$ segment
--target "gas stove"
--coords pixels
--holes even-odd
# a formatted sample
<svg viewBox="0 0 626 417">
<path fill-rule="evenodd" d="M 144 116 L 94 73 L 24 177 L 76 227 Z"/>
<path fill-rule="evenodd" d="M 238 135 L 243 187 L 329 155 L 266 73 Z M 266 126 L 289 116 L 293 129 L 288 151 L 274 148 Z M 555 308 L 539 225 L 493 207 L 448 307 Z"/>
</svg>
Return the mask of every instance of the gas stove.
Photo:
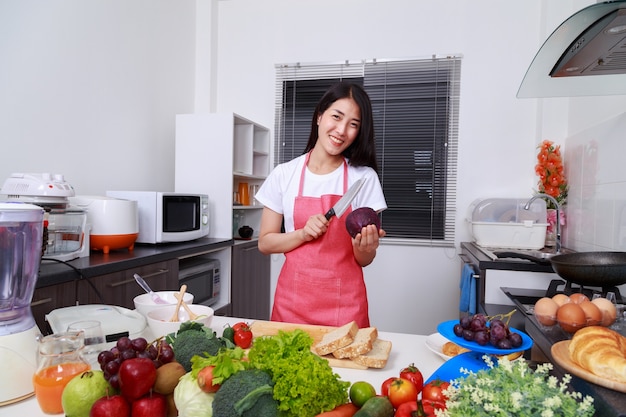
<svg viewBox="0 0 626 417">
<path fill-rule="evenodd" d="M 544 290 L 538 289 L 528 289 L 505 287 L 501 287 L 501 289 L 521 311 L 528 315 L 534 314 L 534 305 L 536 301 L 543 297 L 552 297 L 557 294 L 561 294 L 570 295 L 574 293 L 583 293 L 591 300 L 596 294 L 605 298 L 610 291 L 615 295 L 616 302 L 620 304 L 624 302 L 618 287 L 585 287 L 560 279 L 555 279 L 550 282 L 548 289 Z"/>
</svg>

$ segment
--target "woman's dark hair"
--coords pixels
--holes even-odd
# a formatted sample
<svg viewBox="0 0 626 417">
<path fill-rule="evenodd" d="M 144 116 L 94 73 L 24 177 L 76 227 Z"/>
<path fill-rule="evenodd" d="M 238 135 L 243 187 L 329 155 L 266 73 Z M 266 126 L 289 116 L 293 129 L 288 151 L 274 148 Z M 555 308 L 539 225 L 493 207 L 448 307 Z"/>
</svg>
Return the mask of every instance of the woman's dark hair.
<svg viewBox="0 0 626 417">
<path fill-rule="evenodd" d="M 359 132 L 353 143 L 343 152 L 343 156 L 348 157 L 350 165 L 355 166 L 369 166 L 378 172 L 374 134 L 374 127 L 371 103 L 368 95 L 363 88 L 359 85 L 347 82 L 340 82 L 331 86 L 325 93 L 317 105 L 312 118 L 310 135 L 305 149 L 303 153 L 306 153 L 313 149 L 318 139 L 318 119 L 335 101 L 346 98 L 352 98 L 360 108 L 361 116 L 361 120 Z"/>
</svg>

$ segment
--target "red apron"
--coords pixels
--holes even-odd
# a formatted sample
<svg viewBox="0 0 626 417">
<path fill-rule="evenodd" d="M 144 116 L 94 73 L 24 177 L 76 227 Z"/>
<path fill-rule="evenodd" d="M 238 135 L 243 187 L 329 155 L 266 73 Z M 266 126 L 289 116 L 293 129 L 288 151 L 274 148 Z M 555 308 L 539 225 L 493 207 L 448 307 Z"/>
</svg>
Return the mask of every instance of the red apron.
<svg viewBox="0 0 626 417">
<path fill-rule="evenodd" d="M 367 297 L 362 268 L 354 258 L 351 239 L 345 228 L 345 218 L 352 208 L 348 208 L 341 218 L 333 218 L 330 222 L 327 232 L 320 238 L 306 243 L 289 252 L 285 253 L 286 259 L 278 279 L 271 320 L 283 322 L 340 326 L 355 319 L 360 328 L 369 326 L 368 307 Z M 306 168 L 310 157 L 307 156 L 300 178 L 299 189 L 294 205 L 294 219 L 295 229 L 303 228 L 310 216 L 328 211 L 341 196 L 328 194 L 320 197 L 302 197 Z M 344 160 L 343 187 L 344 195 L 348 187 L 348 171 L 347 164 Z"/>
</svg>

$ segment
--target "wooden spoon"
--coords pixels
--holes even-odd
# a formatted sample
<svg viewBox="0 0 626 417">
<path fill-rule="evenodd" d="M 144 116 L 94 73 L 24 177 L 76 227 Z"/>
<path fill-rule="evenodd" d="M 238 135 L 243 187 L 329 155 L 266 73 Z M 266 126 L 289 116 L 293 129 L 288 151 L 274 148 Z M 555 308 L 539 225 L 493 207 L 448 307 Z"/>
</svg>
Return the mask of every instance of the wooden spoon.
<svg viewBox="0 0 626 417">
<path fill-rule="evenodd" d="M 200 316 L 194 313 L 189 307 L 187 303 L 183 300 L 182 300 L 181 304 L 188 314 L 191 321 L 195 320 Z M 181 300 L 182 298 L 180 294 L 178 293 L 174 293 L 174 297 L 178 299 L 176 300 Z"/>
<path fill-rule="evenodd" d="M 169 321 L 172 322 L 178 322 L 179 320 L 178 313 L 179 315 L 179 310 L 183 301 L 184 295 L 186 291 L 188 285 L 184 284 L 181 287 L 179 292 L 174 294 L 178 301 L 174 312 L 173 315 Z"/>
</svg>

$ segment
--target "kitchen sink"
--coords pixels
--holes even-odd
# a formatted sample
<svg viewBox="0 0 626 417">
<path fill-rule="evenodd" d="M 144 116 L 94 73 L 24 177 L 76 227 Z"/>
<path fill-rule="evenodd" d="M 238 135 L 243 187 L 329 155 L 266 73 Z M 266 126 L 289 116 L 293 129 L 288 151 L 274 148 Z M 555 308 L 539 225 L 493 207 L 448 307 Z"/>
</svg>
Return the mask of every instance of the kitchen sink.
<svg viewBox="0 0 626 417">
<path fill-rule="evenodd" d="M 526 260 L 537 263 L 544 264 L 550 264 L 550 259 L 556 255 L 553 248 L 546 248 L 539 250 L 511 249 L 496 249 L 494 248 L 490 250 L 493 255 L 493 259 L 513 258 Z M 572 253 L 575 251 L 563 248 L 559 254 Z"/>
</svg>

